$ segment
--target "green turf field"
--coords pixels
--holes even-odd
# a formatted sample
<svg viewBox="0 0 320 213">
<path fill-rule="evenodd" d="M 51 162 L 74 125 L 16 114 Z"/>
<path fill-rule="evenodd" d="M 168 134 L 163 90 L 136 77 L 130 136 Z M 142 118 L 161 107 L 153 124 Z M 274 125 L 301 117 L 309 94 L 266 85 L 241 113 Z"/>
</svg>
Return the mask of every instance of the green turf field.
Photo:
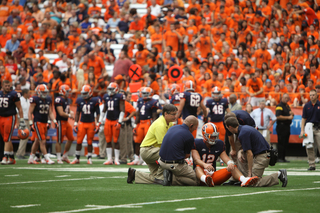
<svg viewBox="0 0 320 213">
<path fill-rule="evenodd" d="M 320 171 L 307 172 L 308 164 L 304 161 L 294 161 L 288 164 L 278 164 L 274 167 L 269 167 L 265 173 L 270 174 L 281 168 L 286 168 L 288 172 L 288 185 L 285 189 L 279 185 L 266 188 L 244 188 L 232 186 L 200 187 L 182 187 L 175 186 L 165 187 L 157 185 L 126 184 L 128 166 L 124 165 L 118 166 L 104 166 L 102 160 L 93 160 L 93 165 L 86 165 L 84 158 L 80 165 L 28 165 L 26 160 L 18 160 L 16 165 L 0 166 L 0 212 L 76 212 L 173 212 L 177 211 L 194 212 L 242 212 L 298 212 L 320 212 Z M 133 166 L 137 169 L 148 170 L 146 166 Z"/>
</svg>

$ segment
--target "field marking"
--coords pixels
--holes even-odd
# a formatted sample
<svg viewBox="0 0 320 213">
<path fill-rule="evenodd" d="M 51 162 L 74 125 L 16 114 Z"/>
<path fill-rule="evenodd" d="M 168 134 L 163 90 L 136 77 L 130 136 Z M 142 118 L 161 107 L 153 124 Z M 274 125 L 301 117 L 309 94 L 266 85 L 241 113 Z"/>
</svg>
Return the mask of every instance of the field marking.
<svg viewBox="0 0 320 213">
<path fill-rule="evenodd" d="M 174 211 L 183 211 L 194 210 L 197 208 L 195 207 L 190 207 L 186 208 L 179 208 Z"/>
<path fill-rule="evenodd" d="M 315 181 L 312 183 L 320 183 L 320 181 Z"/>
<path fill-rule="evenodd" d="M 80 178 L 68 179 L 52 180 L 35 181 L 31 181 L 19 182 L 3 183 L 0 183 L 0 185 L 13 185 L 22 184 L 37 183 L 41 183 L 56 182 L 67 181 L 71 181 L 86 180 L 99 179 L 108 178 L 106 177 L 90 177 L 88 178 Z"/>
<path fill-rule="evenodd" d="M 24 205 L 10 206 L 12 208 L 24 208 L 37 206 L 41 206 L 41 204 L 30 204 L 28 205 Z"/>
<path fill-rule="evenodd" d="M 5 175 L 5 177 L 14 177 L 19 176 L 19 174 L 16 174 L 12 175 Z"/>
<path fill-rule="evenodd" d="M 265 210 L 267 211 L 262 211 L 256 213 L 274 213 L 283 212 L 283 210 Z"/>
<path fill-rule="evenodd" d="M 59 176 L 54 176 L 57 177 L 61 178 L 64 177 L 70 177 L 72 175 L 61 175 Z"/>
<path fill-rule="evenodd" d="M 51 213 L 67 213 L 82 212 L 89 211 L 106 209 L 121 208 L 128 208 L 128 206 L 139 206 L 156 204 L 169 203 L 200 200 L 209 199 L 223 198 L 238 197 L 244 196 L 255 195 L 272 193 L 281 192 L 279 193 L 286 192 L 297 191 L 316 190 L 320 190 L 320 187 L 316 187 L 312 188 L 297 189 L 277 190 L 264 191 L 248 193 L 241 194 L 227 195 L 223 195 L 207 197 L 201 197 L 191 198 L 181 199 L 171 200 L 157 201 L 140 203 L 126 204 L 110 206 L 98 205 L 86 205 L 84 209 L 78 209 L 66 211 L 62 211 L 50 212 Z M 93 206 L 92 207 L 94 208 L 87 208 L 89 207 Z"/>
</svg>

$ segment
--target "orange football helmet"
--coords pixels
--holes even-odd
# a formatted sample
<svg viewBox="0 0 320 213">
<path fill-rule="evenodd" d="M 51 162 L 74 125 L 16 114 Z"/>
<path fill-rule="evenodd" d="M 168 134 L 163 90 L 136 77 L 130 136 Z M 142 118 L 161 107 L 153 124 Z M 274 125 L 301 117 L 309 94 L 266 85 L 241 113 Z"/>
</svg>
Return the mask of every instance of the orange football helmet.
<svg viewBox="0 0 320 213">
<path fill-rule="evenodd" d="M 63 86 L 62 84 L 59 88 L 59 94 L 63 96 L 67 96 L 67 98 L 70 94 L 71 90 L 69 86 L 65 84 Z"/>
<path fill-rule="evenodd" d="M 180 93 L 180 86 L 177 84 L 172 84 L 170 90 L 172 95 L 178 93 Z"/>
<path fill-rule="evenodd" d="M 107 90 L 107 92 L 109 96 L 111 96 L 117 94 L 119 92 L 119 88 L 117 83 L 113 82 L 112 82 L 108 85 Z"/>
<path fill-rule="evenodd" d="M 211 93 L 212 94 L 212 98 L 218 99 L 222 98 L 221 92 L 219 88 L 216 86 L 212 88 Z"/>
<path fill-rule="evenodd" d="M 143 87 L 141 91 L 141 96 L 145 101 L 145 99 L 149 99 L 152 98 L 153 92 L 153 90 L 149 87 Z"/>
<path fill-rule="evenodd" d="M 87 99 L 91 97 L 93 93 L 92 88 L 88 85 L 84 85 L 81 90 L 81 94 L 82 98 Z"/>
<path fill-rule="evenodd" d="M 139 98 L 142 98 L 142 92 L 141 94 L 142 90 L 146 87 L 142 87 L 140 88 L 139 88 L 137 92 L 138 92 L 139 96 Z"/>
<path fill-rule="evenodd" d="M 215 142 L 219 137 L 219 133 L 216 126 L 214 125 L 216 124 L 211 123 L 207 123 L 202 126 L 202 133 L 204 140 L 210 144 L 210 145 L 214 145 L 217 143 Z"/>
<path fill-rule="evenodd" d="M 189 80 L 185 83 L 185 91 L 194 91 L 195 89 L 195 83 L 193 81 Z"/>
<path fill-rule="evenodd" d="M 42 85 L 38 85 L 35 90 L 36 93 L 38 97 L 43 98 L 43 99 L 47 98 L 49 91 L 47 88 L 48 87 L 44 84 L 40 84 Z"/>
<path fill-rule="evenodd" d="M 18 138 L 20 139 L 24 139 L 28 138 L 30 133 L 28 129 L 26 128 L 24 129 L 18 129 Z"/>
</svg>

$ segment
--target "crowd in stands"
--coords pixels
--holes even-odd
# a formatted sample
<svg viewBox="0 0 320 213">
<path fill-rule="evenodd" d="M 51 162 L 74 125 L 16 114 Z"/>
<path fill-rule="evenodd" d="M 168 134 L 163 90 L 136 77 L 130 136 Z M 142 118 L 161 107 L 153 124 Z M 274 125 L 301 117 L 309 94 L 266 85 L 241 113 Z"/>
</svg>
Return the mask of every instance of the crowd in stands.
<svg viewBox="0 0 320 213">
<path fill-rule="evenodd" d="M 61 84 L 66 84 L 71 87 L 75 98 L 83 85 L 88 84 L 94 89 L 94 94 L 102 96 L 109 81 L 117 81 L 121 90 L 130 91 L 130 84 L 140 82 L 140 86 L 150 86 L 161 98 L 173 82 L 183 87 L 185 80 L 192 80 L 196 85 L 196 91 L 206 97 L 210 97 L 212 87 L 218 86 L 226 98 L 232 93 L 236 93 L 242 106 L 249 103 L 251 97 L 264 97 L 270 105 L 275 106 L 280 100 L 282 93 L 289 93 L 291 105 L 295 107 L 304 105 L 309 99 L 308 91 L 315 89 L 320 93 L 319 36 L 320 0 L 259 0 L 199 0 L 139 0 L 135 2 L 128 0 L 91 0 L 87 1 L 71 0 L 44 1 L 26 0 L 2 0 L 0 7 L 0 43 L 2 50 L 0 56 L 0 79 L 12 81 L 15 89 L 33 89 L 40 84 L 46 84 L 52 92 L 56 92 Z M 133 64 L 139 64 L 143 70 L 139 80 L 133 82 L 128 75 L 128 67 Z M 168 70 L 175 65 L 180 66 L 184 74 L 180 81 L 174 82 L 168 76 Z M 131 8 L 133 4 L 146 4 L 146 14 L 140 14 L 136 8 Z M 121 52 L 116 54 L 112 47 L 116 44 L 123 44 Z M 114 65 L 113 76 L 105 70 L 107 65 Z M 47 58 L 51 54 L 57 54 L 54 59 Z"/>
</svg>

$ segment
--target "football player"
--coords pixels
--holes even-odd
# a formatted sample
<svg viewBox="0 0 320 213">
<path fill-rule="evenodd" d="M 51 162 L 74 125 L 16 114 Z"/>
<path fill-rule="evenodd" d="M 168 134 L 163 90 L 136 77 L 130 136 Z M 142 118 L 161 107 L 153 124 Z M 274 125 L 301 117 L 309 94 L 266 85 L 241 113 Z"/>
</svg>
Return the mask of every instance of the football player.
<svg viewBox="0 0 320 213">
<path fill-rule="evenodd" d="M 68 123 L 68 118 L 74 119 L 74 114 L 70 109 L 69 102 L 69 98 L 71 90 L 69 86 L 65 84 L 59 87 L 59 95 L 61 96 L 56 97 L 54 103 L 56 114 L 56 119 L 58 123 L 57 134 L 57 142 L 55 146 L 56 149 L 57 163 L 62 165 L 64 160 L 66 163 L 70 163 L 69 159 L 68 158 L 68 152 L 74 139 L 72 128 L 69 122 Z M 61 156 L 61 144 L 63 141 L 65 136 L 68 138 L 63 155 L 62 159 Z"/>
<path fill-rule="evenodd" d="M 180 102 L 180 86 L 177 84 L 172 84 L 170 89 L 171 95 L 170 104 L 172 104 L 176 106 L 178 109 Z M 177 121 L 177 124 L 180 125 L 183 123 L 181 117 L 179 117 Z"/>
<path fill-rule="evenodd" d="M 202 96 L 194 91 L 195 89 L 195 83 L 190 80 L 186 82 L 185 87 L 185 91 L 182 93 L 180 93 L 180 103 L 178 108 L 178 112 L 176 118 L 177 120 L 180 116 L 182 112 L 182 114 L 183 119 L 190 115 L 195 115 L 193 116 L 197 117 L 197 111 L 199 106 L 202 110 L 204 115 L 203 119 L 204 123 L 206 123 L 208 118 L 207 117 L 207 111 L 205 106 L 203 103 Z M 192 133 L 194 137 L 195 138 L 196 138 L 197 130 L 196 130 Z"/>
<path fill-rule="evenodd" d="M 87 164 L 92 164 L 92 144 L 95 133 L 98 133 L 101 124 L 99 123 L 100 109 L 99 110 L 100 99 L 97 97 L 92 97 L 93 91 L 89 85 L 84 85 L 81 90 L 81 97 L 78 97 L 76 101 L 77 106 L 77 110 L 76 112 L 74 125 L 73 129 L 77 134 L 77 144 L 75 153 L 76 157 L 70 164 L 80 164 L 80 155 L 82 147 L 82 143 L 85 136 L 87 135 L 88 150 L 87 159 Z M 79 125 L 78 123 L 80 116 L 81 113 L 81 117 Z M 94 116 L 96 112 L 96 117 Z"/>
<path fill-rule="evenodd" d="M 135 124 L 136 122 L 137 126 L 134 130 L 135 138 L 134 136 L 135 147 L 134 145 L 135 153 L 134 160 L 131 162 L 127 164 L 130 165 L 137 165 L 143 163 L 143 160 L 140 160 L 139 156 L 140 152 L 140 145 L 147 133 L 150 126 L 152 122 L 156 120 L 158 116 L 157 114 L 157 110 L 162 108 L 159 103 L 158 100 L 156 100 L 152 98 L 153 92 L 151 88 L 149 87 L 144 87 L 141 91 L 141 97 L 138 101 L 138 102 L 136 118 Z"/>
<path fill-rule="evenodd" d="M 16 115 L 17 113 L 16 108 L 18 109 L 20 118 L 20 122 L 19 129 L 26 129 L 25 123 L 23 117 L 23 113 L 22 108 L 20 102 L 20 94 L 13 90 L 10 81 L 4 80 L 2 83 L 2 91 L 0 91 L 0 133 L 3 139 L 4 143 L 4 156 L 1 162 L 2 165 L 11 164 L 15 164 L 16 162 L 14 158 L 14 153 L 12 144 L 11 139 L 16 121 Z"/>
<path fill-rule="evenodd" d="M 119 159 L 120 151 L 120 147 L 118 142 L 120 131 L 124 116 L 125 112 L 125 95 L 119 93 L 119 88 L 117 83 L 112 82 L 108 85 L 107 90 L 107 94 L 103 96 L 104 107 L 100 121 L 102 123 L 104 123 L 104 132 L 106 140 L 107 146 L 106 150 L 107 154 L 107 159 L 104 163 L 104 165 L 113 165 L 112 156 L 112 146 L 111 142 L 113 138 L 114 146 L 114 152 L 115 156 L 114 165 L 120 165 Z M 106 121 L 103 120 L 106 114 Z"/>
<path fill-rule="evenodd" d="M 200 180 L 200 185 L 206 185 L 212 187 L 215 185 L 220 185 L 226 181 L 232 176 L 237 180 L 241 181 L 241 186 L 245 187 L 247 186 L 254 185 L 259 179 L 257 176 L 253 177 L 244 177 L 242 173 L 238 169 L 235 164 L 228 156 L 225 151 L 225 147 L 223 141 L 219 139 L 219 133 L 215 124 L 211 123 L 207 123 L 202 126 L 202 131 L 203 139 L 195 139 L 194 145 L 192 151 L 194 166 L 197 178 Z M 227 168 L 221 169 L 218 171 L 216 171 L 216 159 L 219 157 L 228 165 Z"/>
<path fill-rule="evenodd" d="M 55 162 L 50 159 L 46 149 L 46 138 L 47 130 L 51 127 L 51 122 L 48 117 L 52 120 L 56 129 L 58 126 L 57 122 L 52 111 L 52 102 L 51 98 L 48 94 L 49 92 L 46 85 L 42 84 L 37 86 L 35 90 L 36 96 L 30 97 L 30 106 L 28 116 L 29 118 L 30 130 L 34 132 L 35 136 L 35 140 L 32 146 L 30 156 L 27 164 L 39 164 L 35 160 L 35 154 L 38 149 L 40 142 L 40 149 L 44 157 L 47 164 L 54 164 Z M 33 120 L 31 119 L 33 114 Z"/>
<path fill-rule="evenodd" d="M 217 86 L 213 88 L 212 89 L 211 93 L 212 95 L 212 99 L 207 100 L 206 105 L 207 109 L 208 107 L 209 113 L 208 118 L 209 122 L 214 123 L 218 130 L 219 134 L 219 139 L 223 141 L 225 140 L 225 137 L 226 131 L 223 123 L 226 110 L 229 114 L 230 110 L 228 107 L 228 101 L 226 98 L 222 98 L 222 95 L 220 90 Z M 222 160 L 220 160 L 220 165 L 222 166 L 224 165 Z"/>
</svg>

